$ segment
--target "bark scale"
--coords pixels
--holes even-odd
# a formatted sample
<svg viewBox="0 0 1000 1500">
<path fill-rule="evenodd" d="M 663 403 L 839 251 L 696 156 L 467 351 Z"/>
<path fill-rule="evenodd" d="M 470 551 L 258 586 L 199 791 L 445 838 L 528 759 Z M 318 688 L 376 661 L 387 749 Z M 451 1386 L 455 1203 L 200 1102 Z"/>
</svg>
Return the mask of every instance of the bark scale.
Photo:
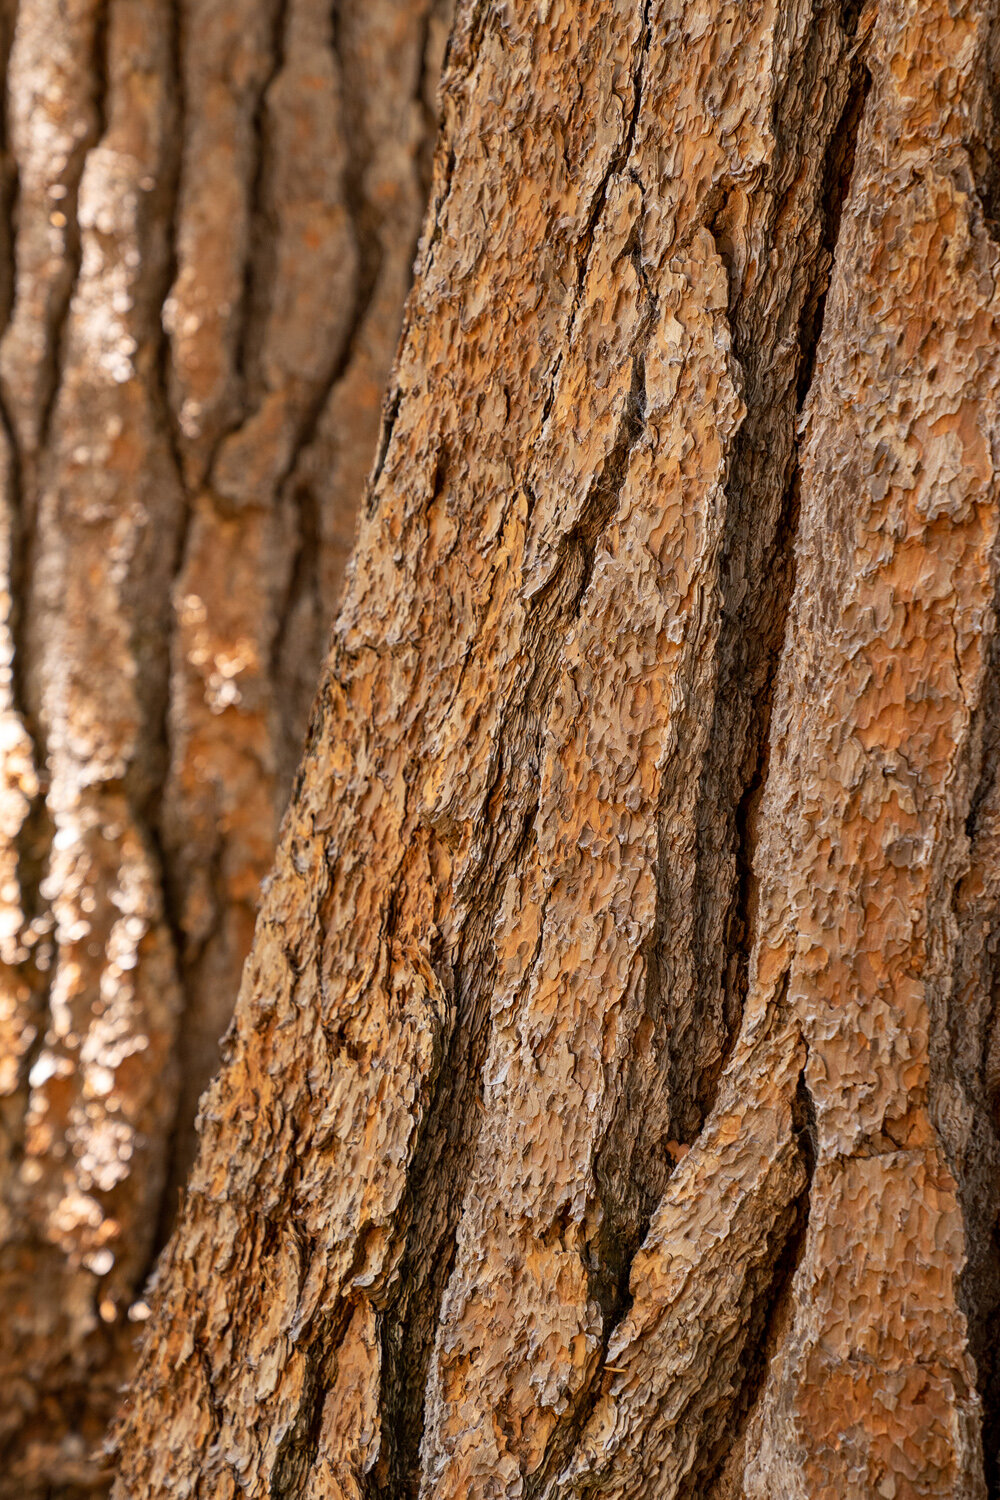
<svg viewBox="0 0 1000 1500">
<path fill-rule="evenodd" d="M 133 1360 L 144 1277 L 172 1219 L 192 1152 L 195 1102 L 215 1068 L 304 729 L 378 426 L 429 181 L 447 6 L 432 0 L 7 0 L 0 11 L 3 118 L 0 184 L 0 605 L 0 961 L 0 1493 L 14 1497 L 89 1494 L 108 1479 L 99 1444 Z"/>
<path fill-rule="evenodd" d="M 996 955 L 998 407 L 995 77 L 1000 11 L 994 0 L 699 0 L 467 0 L 451 39 L 434 188 L 359 540 L 221 1072 L 210 1088 L 184 1214 L 159 1269 L 155 1310 L 119 1434 L 119 1496 L 281 1497 L 728 1497 L 837 1500 L 997 1494 L 994 1326 L 998 1297 Z"/>
</svg>

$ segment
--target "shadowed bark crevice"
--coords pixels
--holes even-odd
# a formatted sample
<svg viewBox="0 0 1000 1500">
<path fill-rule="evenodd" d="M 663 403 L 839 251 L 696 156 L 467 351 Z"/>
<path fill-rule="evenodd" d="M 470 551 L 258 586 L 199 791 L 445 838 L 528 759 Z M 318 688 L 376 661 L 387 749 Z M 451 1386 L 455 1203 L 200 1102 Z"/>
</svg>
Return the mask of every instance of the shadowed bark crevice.
<svg viewBox="0 0 1000 1500">
<path fill-rule="evenodd" d="M 630 389 L 614 445 L 592 485 L 580 516 L 563 540 L 563 547 L 579 552 L 579 577 L 573 611 L 578 617 L 592 579 L 598 543 L 617 510 L 632 454 L 644 431 L 647 404 L 644 357 L 651 316 L 647 321 L 647 333 L 639 350 L 633 357 Z"/>
<path fill-rule="evenodd" d="M 798 336 L 801 355 L 798 380 L 798 410 L 802 410 L 811 387 L 843 210 L 853 176 L 858 137 L 872 80 L 865 58 L 863 44 L 852 56 L 850 67 L 850 83 L 846 102 L 830 141 L 823 168 L 822 195 L 822 235 L 819 267 L 808 296 L 803 305 Z M 856 15 L 847 35 L 852 35 L 857 22 Z"/>
<path fill-rule="evenodd" d="M 166 600 L 168 611 L 172 610 L 173 594 L 185 555 L 191 512 L 185 480 L 178 423 L 169 396 L 170 341 L 163 320 L 163 307 L 177 274 L 176 238 L 182 151 L 185 127 L 185 103 L 182 61 L 183 25 L 181 0 L 170 0 L 168 7 L 165 94 L 170 115 L 162 171 L 152 195 L 154 233 L 162 244 L 159 285 L 151 290 L 149 300 L 157 315 L 155 358 L 152 362 L 150 388 L 154 419 L 168 455 L 181 506 L 171 543 L 172 551 Z M 156 850 L 165 915 L 173 938 L 178 964 L 183 953 L 183 935 L 169 876 L 170 867 L 162 848 L 161 826 L 164 785 L 172 754 L 170 716 L 170 633 L 156 643 L 161 665 L 155 679 L 162 684 L 157 701 L 149 705 L 148 753 L 154 761 L 145 779 L 138 810 Z"/>
<path fill-rule="evenodd" d="M 420 63 L 413 92 L 414 101 L 421 112 L 425 126 L 418 158 L 419 175 L 424 202 L 428 199 L 432 184 L 434 156 L 440 121 L 440 110 L 437 98 L 442 56 L 441 50 L 432 48 L 435 16 L 430 7 L 425 14 L 419 48 Z M 419 238 L 419 229 L 414 239 L 411 259 L 415 259 Z M 341 1 L 335 0 L 335 10 Z"/>
<path fill-rule="evenodd" d="M 795 586 L 795 546 L 799 513 L 799 437 L 795 433 L 777 513 L 760 505 L 758 496 L 767 489 L 771 436 L 766 427 L 776 394 L 758 383 L 753 306 L 743 315 L 737 299 L 731 310 L 734 352 L 742 368 L 750 373 L 746 398 L 751 411 L 736 441 L 728 492 L 727 534 L 723 552 L 721 629 L 716 650 L 719 669 L 713 726 L 701 793 L 707 816 L 699 821 L 699 867 L 701 871 L 701 950 L 712 954 L 711 927 L 718 863 L 727 847 L 734 851 L 733 897 L 724 923 L 724 1041 L 714 1077 L 719 1075 L 736 1034 L 746 998 L 756 904 L 755 850 L 757 816 L 767 777 L 769 735 L 777 678 Z M 799 314 L 795 411 L 787 420 L 797 423 L 811 387 L 837 238 L 853 171 L 856 146 L 871 78 L 861 53 L 851 54 L 846 101 L 829 139 L 820 182 L 821 233 L 812 271 Z M 711 1074 L 701 1079 L 700 1119 L 704 1119 L 715 1091 Z M 846 35 L 853 38 L 861 6 L 847 7 L 843 22 Z M 714 232 L 725 260 L 725 214 L 717 211 Z"/>
<path fill-rule="evenodd" d="M 458 1197 L 457 1185 L 472 1159 L 476 1135 L 463 1136 L 463 1128 L 473 1124 L 477 1081 L 485 1057 L 486 1021 L 482 1013 L 454 1031 L 445 1064 L 415 1150 L 410 1176 L 410 1201 L 437 1208 L 434 1238 L 430 1245 L 416 1242 L 416 1225 L 411 1227 L 392 1306 L 380 1321 L 382 1376 L 380 1403 L 384 1421 L 379 1457 L 372 1479 L 374 1493 L 384 1500 L 407 1500 L 418 1493 L 425 1388 L 441 1300 L 454 1263 L 458 1217 L 457 1206 L 446 1201 Z M 456 982 L 453 992 L 460 1007 L 461 991 Z M 443 1174 L 447 1174 L 448 1189 L 442 1192 Z M 423 1240 L 425 1219 L 418 1234 Z M 407 1207 L 412 1222 L 414 1209 Z"/>
<path fill-rule="evenodd" d="M 724 602 L 718 653 L 722 668 L 711 742 L 712 754 L 702 788 L 706 807 L 716 807 L 733 766 L 741 767 L 731 795 L 738 794 L 730 837 L 735 851 L 735 882 L 725 930 L 725 1011 L 729 1038 L 719 1066 L 720 1072 L 735 1040 L 747 995 L 751 955 L 757 924 L 757 875 L 755 871 L 758 814 L 768 774 L 770 729 L 780 663 L 795 586 L 800 500 L 799 439 L 797 431 L 789 460 L 783 496 L 770 536 L 760 535 L 746 547 L 754 516 L 740 516 L 740 504 L 758 488 L 761 457 L 753 413 L 738 435 L 731 491 L 737 501 L 724 566 Z M 737 1381 L 738 1396 L 717 1442 L 701 1454 L 679 1494 L 681 1500 L 716 1494 L 729 1461 L 739 1457 L 788 1316 L 794 1276 L 804 1250 L 817 1145 L 815 1112 L 802 1070 L 796 1098 L 795 1124 L 807 1181 L 798 1200 L 792 1230 L 775 1252 L 775 1269 L 768 1293 L 755 1304 Z M 872 80 L 862 56 L 851 56 L 847 98 L 826 150 L 820 186 L 821 234 L 811 279 L 801 304 L 793 421 L 796 425 L 811 388 L 842 213 L 853 174 L 856 145 Z M 744 368 L 753 369 L 752 326 L 741 324 L 737 309 L 734 318 L 734 349 Z M 862 6 L 847 6 L 841 23 L 848 38 L 854 35 Z M 744 589 L 743 578 L 755 575 L 770 582 L 764 593 Z M 714 862 L 705 858 L 703 867 L 710 872 Z"/>
<path fill-rule="evenodd" d="M 809 1223 L 810 1198 L 816 1158 L 815 1110 L 802 1072 L 798 1085 L 794 1113 L 795 1129 L 806 1174 L 806 1183 L 793 1206 L 792 1224 L 784 1239 L 773 1246 L 773 1273 L 768 1287 L 751 1308 L 748 1335 L 740 1364 L 732 1379 L 737 1391 L 717 1441 L 699 1455 L 699 1460 L 678 1492 L 677 1500 L 721 1500 L 732 1491 L 722 1488 L 730 1466 L 739 1473 L 751 1423 L 763 1396 L 771 1363 L 785 1335 L 793 1304 L 793 1283 L 804 1252 Z"/>
<path fill-rule="evenodd" d="M 984 95 L 980 113 L 980 128 L 968 146 L 973 174 L 986 229 L 994 241 L 1000 244 L 1000 21 L 995 20 L 988 34 L 983 61 Z"/>
<path fill-rule="evenodd" d="M 82 264 L 82 239 L 78 216 L 80 187 L 88 153 L 104 136 L 107 126 L 106 108 L 110 84 L 108 49 L 111 0 L 101 0 L 95 14 L 91 60 L 92 94 L 92 125 L 69 161 L 65 178 L 67 194 L 60 204 L 66 220 L 66 246 L 68 267 L 50 324 L 46 331 L 44 379 L 35 420 L 37 440 L 33 445 L 34 452 L 41 454 L 47 446 L 65 365 L 65 339 L 73 298 Z"/>
<path fill-rule="evenodd" d="M 394 426 L 399 413 L 402 394 L 395 381 L 389 388 L 383 400 L 380 431 L 373 465 L 365 496 L 365 513 L 370 519 L 377 505 L 376 495 L 378 484 L 391 444 Z"/>
<path fill-rule="evenodd" d="M 940 1124 L 958 1186 L 964 1222 L 966 1261 L 959 1288 L 982 1407 L 982 1429 L 985 1479 L 990 1500 L 1000 1496 L 1000 1021 L 1000 883 L 995 872 L 1000 839 L 1000 633 L 994 633 L 986 669 L 984 695 L 977 717 L 979 773 L 971 795 L 964 831 L 969 843 L 968 867 L 955 889 L 954 910 L 958 941 L 947 1014 L 931 1053 L 935 1076 L 956 1082 L 968 1109 L 967 1125 L 958 1133 L 950 1111 Z"/>
<path fill-rule="evenodd" d="M 271 0 L 269 21 L 270 35 L 269 44 L 270 66 L 257 94 L 251 118 L 251 131 L 254 144 L 254 164 L 249 183 L 247 202 L 248 228 L 233 366 L 241 410 L 227 431 L 221 435 L 213 457 L 217 456 L 226 438 L 239 428 L 252 405 L 255 388 L 259 383 L 260 346 L 274 289 L 274 249 L 278 231 L 269 211 L 269 185 L 273 174 L 267 117 L 270 91 L 285 66 L 286 35 L 289 18 L 290 0 Z M 213 464 L 206 471 L 211 475 Z"/>
<path fill-rule="evenodd" d="M 159 189 L 163 207 L 159 216 L 159 230 L 164 248 L 163 291 L 159 299 L 159 326 L 153 386 L 161 428 L 169 448 L 178 483 L 185 498 L 185 508 L 178 536 L 172 577 L 176 580 L 184 555 L 190 516 L 179 424 L 170 396 L 171 345 L 164 318 L 164 305 L 178 273 L 177 234 L 183 147 L 187 124 L 187 105 L 183 62 L 185 46 L 183 0 L 170 0 L 168 8 L 167 90 L 174 115 L 164 177 Z M 167 727 L 165 723 L 162 738 L 167 741 Z"/>
<path fill-rule="evenodd" d="M 584 289 L 596 232 L 604 214 L 610 185 L 624 174 L 630 163 L 639 119 L 642 111 L 644 73 L 649 59 L 651 39 L 651 0 L 644 0 L 640 33 L 632 76 L 632 95 L 622 140 L 613 153 L 594 194 L 581 240 L 582 252 L 578 267 L 574 310 L 579 306 Z"/>
<path fill-rule="evenodd" d="M 301 1398 L 295 1421 L 279 1445 L 270 1479 L 269 1500 L 296 1500 L 302 1493 L 316 1460 L 320 1444 L 325 1396 L 336 1376 L 336 1358 L 327 1352 L 336 1349 L 343 1337 L 350 1317 L 345 1315 L 335 1328 L 322 1318 L 313 1328 Z"/>
</svg>

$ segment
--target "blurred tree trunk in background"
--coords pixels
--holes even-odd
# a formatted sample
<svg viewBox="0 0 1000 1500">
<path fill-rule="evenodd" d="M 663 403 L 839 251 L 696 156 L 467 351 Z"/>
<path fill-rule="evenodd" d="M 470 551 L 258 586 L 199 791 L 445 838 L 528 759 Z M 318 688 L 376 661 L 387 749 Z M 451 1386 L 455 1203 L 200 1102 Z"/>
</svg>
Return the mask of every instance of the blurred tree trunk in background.
<svg viewBox="0 0 1000 1500">
<path fill-rule="evenodd" d="M 70 1496 L 98 1473 L 92 1458 L 132 1357 L 142 1284 L 172 1219 L 192 1151 L 195 1101 L 216 1066 L 320 667 L 378 429 L 379 404 L 396 344 L 429 179 L 448 0 L 4 0 L 0 290 L 0 565 L 0 1364 L 0 1494 Z"/>
<path fill-rule="evenodd" d="M 997 222 L 999 0 L 485 0 L 463 0 L 448 56 L 434 184 L 376 466 L 296 788 L 179 1224 L 161 1263 L 144 1353 L 119 1432 L 120 1497 L 486 1500 L 872 1500 L 996 1495 L 1000 1048 L 995 1043 L 1000 887 L 1000 694 L 996 667 L 1000 442 L 1000 262 Z"/>
</svg>

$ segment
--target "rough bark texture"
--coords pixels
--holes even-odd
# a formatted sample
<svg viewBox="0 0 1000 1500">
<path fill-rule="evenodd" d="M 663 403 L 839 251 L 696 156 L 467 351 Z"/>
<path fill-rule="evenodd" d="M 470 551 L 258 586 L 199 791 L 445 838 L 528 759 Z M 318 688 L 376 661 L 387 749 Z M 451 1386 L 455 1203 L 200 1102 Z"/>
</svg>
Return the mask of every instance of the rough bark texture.
<svg viewBox="0 0 1000 1500">
<path fill-rule="evenodd" d="M 53 0 L 6 0 L 0 8 L 0 72 L 3 78 L 0 189 L 0 837 L 0 1494 L 67 1496 L 101 1482 L 100 1440 L 133 1357 L 144 1277 L 171 1221 L 192 1151 L 195 1101 L 214 1070 L 309 710 L 372 453 L 429 182 L 447 7 L 441 0 Z"/>
<path fill-rule="evenodd" d="M 180 1224 L 162 1261 L 144 1354 L 119 1431 L 120 1496 L 569 1500 L 574 1497 L 842 1500 L 996 1493 L 1000 1041 L 996 1040 L 1000 706 L 995 659 L 1000 351 L 994 111 L 1000 8 L 994 0 L 467 0 L 451 39 L 433 194 L 364 518 L 292 802 Z"/>
</svg>

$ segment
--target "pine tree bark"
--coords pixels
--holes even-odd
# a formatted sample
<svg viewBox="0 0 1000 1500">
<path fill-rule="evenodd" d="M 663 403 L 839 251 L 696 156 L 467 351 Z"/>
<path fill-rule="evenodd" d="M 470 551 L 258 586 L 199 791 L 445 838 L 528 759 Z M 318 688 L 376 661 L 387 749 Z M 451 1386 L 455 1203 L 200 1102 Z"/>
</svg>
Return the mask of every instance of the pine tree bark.
<svg viewBox="0 0 1000 1500">
<path fill-rule="evenodd" d="M 0 829 L 0 1493 L 14 1497 L 87 1495 L 108 1482 L 99 1444 L 133 1358 L 145 1276 L 171 1222 L 192 1152 L 195 1102 L 215 1068 L 315 686 L 379 423 L 379 403 L 395 348 L 430 175 L 437 81 L 449 7 L 437 0 L 5 0 L 0 45 L 3 98 L 0 252 Z"/>
<path fill-rule="evenodd" d="M 984 1497 L 997 1491 L 998 1111 L 997 465 L 1000 370 L 995 118 L 1000 9 L 994 0 L 697 0 L 466 0 L 451 40 L 432 199 L 357 548 L 221 1071 L 208 1094 L 185 1210 L 162 1263 L 144 1351 L 118 1434 L 119 1497 L 690 1498 Z"/>
</svg>

